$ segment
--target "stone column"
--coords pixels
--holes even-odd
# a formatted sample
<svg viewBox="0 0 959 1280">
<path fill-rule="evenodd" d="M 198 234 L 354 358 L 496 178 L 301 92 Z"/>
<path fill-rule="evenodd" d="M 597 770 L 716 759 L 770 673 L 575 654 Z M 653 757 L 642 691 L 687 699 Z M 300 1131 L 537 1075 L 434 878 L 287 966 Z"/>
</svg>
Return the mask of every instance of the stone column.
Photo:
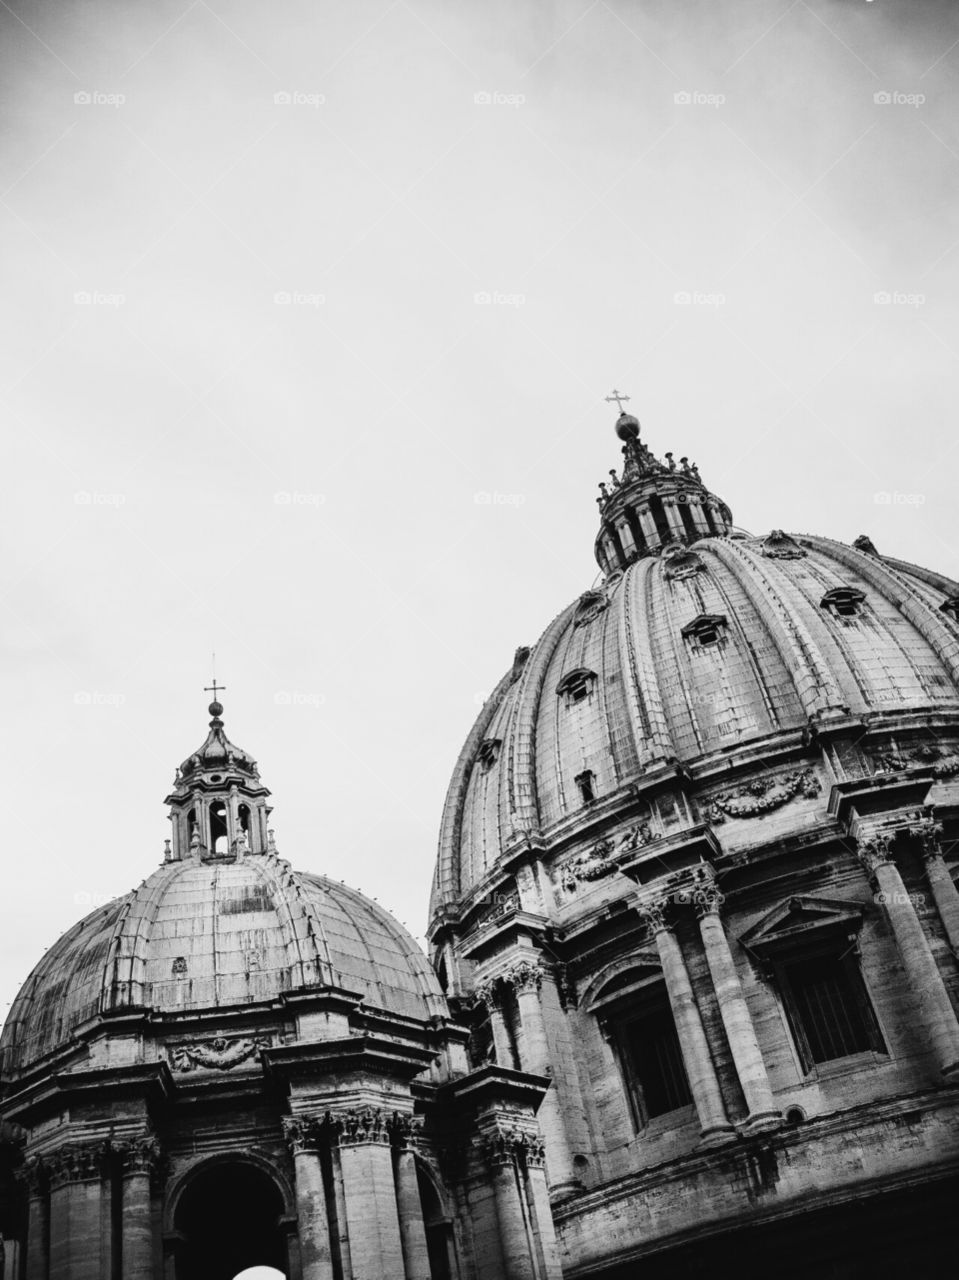
<svg viewBox="0 0 959 1280">
<path fill-rule="evenodd" d="M 48 1248 L 49 1240 L 49 1204 L 46 1171 L 42 1161 L 37 1157 L 28 1157 L 18 1174 L 18 1178 L 25 1184 L 28 1197 L 27 1220 L 26 1259 L 25 1280 L 46 1280 L 49 1266 Z"/>
<path fill-rule="evenodd" d="M 522 1026 L 525 1056 L 521 1067 L 530 1073 L 551 1078 L 551 1084 L 540 1105 L 538 1119 L 545 1140 L 546 1166 L 550 1191 L 554 1196 L 572 1192 L 582 1186 L 574 1170 L 562 1105 L 555 1081 L 551 1054 L 540 996 L 545 973 L 539 960 L 523 960 L 510 967 L 501 977 L 514 990 Z"/>
<path fill-rule="evenodd" d="M 283 1118 L 284 1133 L 293 1156 L 297 1213 L 297 1230 L 302 1280 L 333 1280 L 330 1233 L 326 1196 L 321 1164 L 317 1146 L 320 1139 L 321 1117 L 296 1116 Z"/>
<path fill-rule="evenodd" d="M 747 1105 L 748 1114 L 744 1127 L 752 1129 L 776 1126 L 782 1118 L 776 1106 L 762 1054 L 720 913 L 722 895 L 713 884 L 696 890 L 695 899 L 700 931 L 713 984 L 733 1059 Z"/>
<path fill-rule="evenodd" d="M 686 529 L 674 498 L 663 498 L 663 505 L 669 527 L 674 539 L 685 543 L 687 539 Z"/>
<path fill-rule="evenodd" d="M 522 1139 L 518 1131 L 499 1125 L 483 1136 L 483 1151 L 493 1185 L 500 1246 L 502 1252 L 504 1280 L 538 1280 L 531 1249 L 531 1243 L 516 1148 Z"/>
<path fill-rule="evenodd" d="M 505 1022 L 496 981 L 486 981 L 478 985 L 476 992 L 477 998 L 485 1007 L 489 1017 L 493 1040 L 496 1061 L 499 1066 L 514 1067 L 514 1055 L 511 1040 Z"/>
<path fill-rule="evenodd" d="M 396 1193 L 404 1267 L 405 1280 L 431 1280 L 429 1257 L 416 1165 L 415 1150 L 417 1123 L 409 1116 L 397 1117 L 391 1127 L 394 1146 Z"/>
<path fill-rule="evenodd" d="M 940 840 L 943 831 L 942 824 L 936 821 L 931 810 L 909 831 L 911 835 L 919 840 L 927 879 L 950 945 L 959 957 L 959 891 L 944 860 Z"/>
<path fill-rule="evenodd" d="M 877 899 L 884 907 L 908 978 L 912 987 L 919 1015 L 928 1030 L 937 1064 L 944 1078 L 953 1079 L 959 1074 L 959 1025 L 944 983 L 910 896 L 906 890 L 898 869 L 891 860 L 888 842 L 880 833 L 875 838 L 857 841 L 858 857 L 877 887 Z"/>
<path fill-rule="evenodd" d="M 673 1015 L 687 1076 L 704 1139 L 714 1139 L 735 1133 L 726 1113 L 721 1091 L 709 1047 L 680 946 L 665 920 L 665 904 L 662 900 L 643 904 L 639 911 L 656 941 L 668 997 Z"/>
<path fill-rule="evenodd" d="M 102 1267 L 101 1248 L 101 1192 L 105 1149 L 103 1144 L 80 1145 L 66 1144 L 48 1158 L 50 1173 L 50 1239 L 49 1280 L 101 1280 Z"/>
<path fill-rule="evenodd" d="M 654 550 L 658 548 L 661 542 L 658 530 L 650 509 L 648 505 L 641 505 L 636 508 L 638 519 L 649 549 Z"/>
<path fill-rule="evenodd" d="M 154 1280 L 154 1248 L 151 1194 L 151 1185 L 159 1157 L 159 1148 L 155 1138 L 146 1135 L 123 1144 L 120 1148 L 122 1167 L 121 1263 L 123 1280 Z"/>
<path fill-rule="evenodd" d="M 379 1108 L 368 1107 L 336 1114 L 332 1119 L 337 1135 L 350 1246 L 353 1280 L 384 1280 L 388 1277 L 404 1277 L 404 1263 L 387 1114 Z"/>
<path fill-rule="evenodd" d="M 535 1248 L 539 1274 L 545 1280 L 562 1280 L 562 1275 L 546 1177 L 546 1144 L 541 1137 L 523 1135 L 523 1163 L 525 1167 L 527 1200 L 533 1243 Z"/>
<path fill-rule="evenodd" d="M 627 560 L 631 560 L 635 558 L 638 550 L 636 546 L 632 531 L 627 521 L 623 518 L 618 521 L 615 526 L 625 555 Z"/>
</svg>

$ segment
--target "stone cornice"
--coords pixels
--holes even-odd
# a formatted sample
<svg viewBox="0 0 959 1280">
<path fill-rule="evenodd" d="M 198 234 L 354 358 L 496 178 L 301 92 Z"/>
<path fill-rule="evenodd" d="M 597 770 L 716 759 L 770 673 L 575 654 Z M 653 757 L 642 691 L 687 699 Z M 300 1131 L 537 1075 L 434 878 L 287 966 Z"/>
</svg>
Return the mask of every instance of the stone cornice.
<svg viewBox="0 0 959 1280">
<path fill-rule="evenodd" d="M 113 1098 L 141 1098 L 148 1107 L 160 1105 L 168 1101 L 174 1091 L 173 1079 L 167 1062 L 95 1068 L 86 1067 L 72 1071 L 33 1073 L 30 1081 L 4 1099 L 1 1110 L 4 1119 L 12 1120 L 29 1127 L 45 1115 L 61 1110 L 72 1102 L 90 1100 L 101 1101 L 106 1094 Z"/>
<path fill-rule="evenodd" d="M 531 1113 L 537 1110 L 551 1083 L 550 1078 L 491 1064 L 487 1065 L 438 1087 L 436 1095 L 438 1103 L 453 1107 L 458 1111 L 503 1105 L 529 1108 Z"/>
<path fill-rule="evenodd" d="M 401 1043 L 385 1037 L 372 1035 L 357 1035 L 350 1037 L 296 1044 L 276 1046 L 262 1051 L 262 1057 L 268 1073 L 283 1080 L 326 1073 L 338 1068 L 361 1069 L 409 1081 L 430 1066 L 436 1055 L 436 1050 L 405 1041 Z"/>
</svg>

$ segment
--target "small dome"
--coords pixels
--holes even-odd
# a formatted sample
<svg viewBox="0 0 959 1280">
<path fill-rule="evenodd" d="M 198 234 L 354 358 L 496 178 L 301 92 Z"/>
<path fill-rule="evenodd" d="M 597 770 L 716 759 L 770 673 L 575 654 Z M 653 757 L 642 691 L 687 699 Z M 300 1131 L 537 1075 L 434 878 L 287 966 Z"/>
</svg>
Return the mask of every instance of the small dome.
<svg viewBox="0 0 959 1280">
<path fill-rule="evenodd" d="M 77 1029 L 102 1015 L 126 1009 L 144 1009 L 160 1014 L 270 1003 L 289 992 L 336 985 L 361 995 L 366 1005 L 423 1021 L 446 1012 L 445 1000 L 428 960 L 404 928 L 383 909 L 358 892 L 320 876 L 294 872 L 287 862 L 270 853 L 218 864 L 189 860 L 163 864 L 136 891 L 97 909 L 61 937 L 45 954 L 16 998 L 0 1039 L 0 1075 L 8 1080 L 45 1057 L 69 1046 Z"/>
</svg>

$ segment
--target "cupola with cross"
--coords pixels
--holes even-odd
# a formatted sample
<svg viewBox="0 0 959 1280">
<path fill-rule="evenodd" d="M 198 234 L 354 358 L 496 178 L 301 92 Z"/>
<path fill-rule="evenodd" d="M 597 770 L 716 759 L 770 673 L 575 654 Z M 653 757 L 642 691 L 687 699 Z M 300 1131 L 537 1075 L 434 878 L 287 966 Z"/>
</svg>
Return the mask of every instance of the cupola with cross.
<svg viewBox="0 0 959 1280">
<path fill-rule="evenodd" d="M 623 445 L 624 466 L 620 475 L 610 469 L 610 481 L 600 483 L 599 505 L 602 524 L 594 548 L 599 565 L 607 574 L 623 569 L 632 561 L 659 553 L 672 542 L 687 545 L 702 538 L 724 536 L 733 528 L 730 509 L 703 485 L 697 466 L 684 456 L 677 462 L 669 451 L 662 463 L 641 440 L 639 420 L 621 408 L 630 397 L 615 391 L 605 400 L 616 403 L 621 411 L 614 428 Z"/>
<path fill-rule="evenodd" d="M 173 792 L 165 799 L 171 810 L 172 832 L 168 856 L 172 862 L 194 857 L 202 860 L 231 861 L 244 854 L 260 854 L 272 849 L 272 833 L 268 826 L 271 809 L 267 802 L 271 792 L 261 784 L 255 759 L 225 736 L 222 716 L 224 708 L 216 695 L 226 689 L 215 682 L 205 690 L 215 695 L 208 709 L 212 718 L 206 740 L 177 769 Z"/>
</svg>

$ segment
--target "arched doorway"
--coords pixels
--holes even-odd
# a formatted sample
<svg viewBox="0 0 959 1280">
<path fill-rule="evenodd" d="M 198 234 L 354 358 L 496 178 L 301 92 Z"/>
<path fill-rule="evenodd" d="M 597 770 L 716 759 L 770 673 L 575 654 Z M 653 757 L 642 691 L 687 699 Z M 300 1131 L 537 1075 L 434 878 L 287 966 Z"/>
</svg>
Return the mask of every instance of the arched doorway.
<svg viewBox="0 0 959 1280">
<path fill-rule="evenodd" d="M 254 1165 L 243 1161 L 217 1161 L 198 1173 L 185 1189 L 176 1207 L 175 1225 L 179 1238 L 176 1272 L 177 1280 L 231 1280 L 252 1268 L 275 1268 L 284 1276 L 287 1263 L 285 1237 L 280 1225 L 284 1207 L 280 1189 L 268 1174 Z"/>
</svg>

